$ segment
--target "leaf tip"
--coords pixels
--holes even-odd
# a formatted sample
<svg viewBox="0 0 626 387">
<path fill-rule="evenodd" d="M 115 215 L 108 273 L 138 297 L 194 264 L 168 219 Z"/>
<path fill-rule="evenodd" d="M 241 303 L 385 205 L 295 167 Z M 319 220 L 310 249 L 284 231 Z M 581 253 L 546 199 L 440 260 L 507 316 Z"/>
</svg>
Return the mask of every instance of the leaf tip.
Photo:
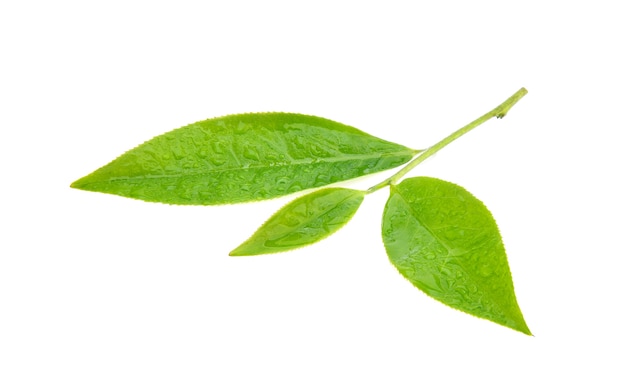
<svg viewBox="0 0 626 387">
<path fill-rule="evenodd" d="M 526 335 L 534 337 L 526 323 L 523 318 L 522 319 L 518 326 L 512 328 Z"/>
<path fill-rule="evenodd" d="M 70 188 L 73 188 L 87 191 L 104 192 L 102 188 L 98 188 L 98 183 L 100 183 L 102 179 L 94 172 L 80 178 L 76 180 L 70 184 Z"/>
<path fill-rule="evenodd" d="M 84 177 L 75 181 L 70 184 L 70 188 L 81 189 L 83 189 L 84 185 Z"/>
<path fill-rule="evenodd" d="M 243 244 L 230 251 L 228 255 L 232 257 L 238 257 L 254 255 L 255 254 L 250 254 L 250 252 L 245 250 L 245 244 Z"/>
</svg>

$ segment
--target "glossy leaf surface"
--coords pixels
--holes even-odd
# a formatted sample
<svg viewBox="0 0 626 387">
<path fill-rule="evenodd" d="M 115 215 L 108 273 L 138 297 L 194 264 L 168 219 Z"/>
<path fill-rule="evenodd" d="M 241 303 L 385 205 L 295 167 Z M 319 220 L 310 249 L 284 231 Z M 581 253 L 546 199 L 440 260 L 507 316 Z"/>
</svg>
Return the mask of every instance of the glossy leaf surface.
<svg viewBox="0 0 626 387">
<path fill-rule="evenodd" d="M 503 243 L 495 221 L 485 205 L 462 187 L 434 178 L 419 177 L 407 179 L 392 188 L 384 210 L 382 228 L 383 239 L 388 256 L 401 274 L 422 291 L 445 304 L 478 317 L 483 318 L 525 333 L 530 334 L 516 299 L 511 275 Z"/>
<path fill-rule="evenodd" d="M 127 152 L 108 164 L 71 184 L 75 188 L 113 194 L 149 201 L 177 204 L 225 204 L 267 199 L 388 169 L 406 163 L 417 151 L 374 137 L 352 127 L 319 117 L 287 113 L 256 113 L 225 116 L 198 122 L 158 136 Z"/>
<path fill-rule="evenodd" d="M 342 188 L 324 188 L 298 198 L 284 206 L 264 223 L 249 239 L 230 253 L 231 256 L 259 255 L 286 251 L 306 246 L 316 242 L 332 234 L 345 225 L 353 216 L 361 204 L 365 195 L 364 191 Z"/>
</svg>

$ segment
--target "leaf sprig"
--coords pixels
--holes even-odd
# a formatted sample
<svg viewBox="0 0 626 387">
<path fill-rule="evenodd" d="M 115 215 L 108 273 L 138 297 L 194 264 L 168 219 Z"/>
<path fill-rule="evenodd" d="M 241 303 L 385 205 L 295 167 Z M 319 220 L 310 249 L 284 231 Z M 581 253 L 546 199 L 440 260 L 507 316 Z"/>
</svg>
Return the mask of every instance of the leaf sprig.
<svg viewBox="0 0 626 387">
<path fill-rule="evenodd" d="M 424 177 L 402 178 L 419 164 L 455 140 L 492 118 L 502 118 L 528 92 L 522 88 L 497 107 L 423 151 L 418 151 L 377 138 L 352 127 L 322 118 L 288 113 L 266 113 L 233 115 L 203 121 L 163 134 L 127 152 L 115 160 L 71 184 L 76 188 L 171 204 L 224 204 L 267 199 L 333 183 L 407 164 L 395 174 L 364 191 L 338 187 L 320 189 L 297 198 L 278 210 L 247 240 L 231 252 L 230 256 L 244 256 L 283 252 L 313 244 L 331 235 L 350 221 L 367 195 L 389 185 L 390 195 L 383 211 L 382 238 L 389 260 L 406 279 L 429 296 L 449 306 L 527 334 L 531 334 L 517 302 L 503 242 L 495 221 L 485 205 L 462 187 L 439 179 Z"/>
</svg>

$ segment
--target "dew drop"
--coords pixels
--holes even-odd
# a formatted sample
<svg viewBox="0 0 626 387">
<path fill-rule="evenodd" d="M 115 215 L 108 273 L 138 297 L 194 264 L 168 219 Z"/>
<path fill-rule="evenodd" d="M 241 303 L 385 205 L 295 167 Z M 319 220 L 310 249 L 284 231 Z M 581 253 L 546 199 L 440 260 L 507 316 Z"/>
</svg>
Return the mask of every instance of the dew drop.
<svg viewBox="0 0 626 387">
<path fill-rule="evenodd" d="M 479 271 L 480 275 L 486 277 L 490 276 L 493 272 L 492 267 L 489 265 L 483 264 L 482 266 L 481 264 Z"/>
<path fill-rule="evenodd" d="M 246 132 L 250 126 L 250 125 L 243 122 L 239 122 L 237 126 L 234 131 L 235 131 L 236 134 L 242 134 Z"/>
<path fill-rule="evenodd" d="M 226 163 L 227 159 L 221 155 L 219 154 L 211 154 L 208 158 L 210 162 L 216 166 L 220 166 Z"/>
<path fill-rule="evenodd" d="M 259 161 L 259 156 L 258 151 L 253 147 L 248 145 L 244 147 L 243 156 L 247 159 L 255 161 Z"/>
<path fill-rule="evenodd" d="M 315 183 L 317 185 L 326 185 L 330 183 L 330 178 L 328 175 L 322 174 L 320 174 L 316 176 Z"/>
<path fill-rule="evenodd" d="M 289 187 L 288 192 L 291 193 L 297 192 L 302 190 L 302 189 L 301 185 L 296 183 L 297 184 L 293 184 Z"/>
</svg>

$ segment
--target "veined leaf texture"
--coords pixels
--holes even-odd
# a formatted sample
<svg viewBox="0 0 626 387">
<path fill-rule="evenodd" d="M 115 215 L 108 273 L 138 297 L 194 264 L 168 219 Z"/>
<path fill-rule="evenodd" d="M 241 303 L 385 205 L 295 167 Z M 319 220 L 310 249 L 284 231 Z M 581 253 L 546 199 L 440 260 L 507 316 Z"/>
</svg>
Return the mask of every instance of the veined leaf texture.
<svg viewBox="0 0 626 387">
<path fill-rule="evenodd" d="M 354 215 L 364 199 L 366 192 L 347 188 L 324 188 L 305 195 L 294 200 L 283 207 L 265 222 L 250 238 L 229 254 L 233 256 L 254 255 L 282 252 L 306 246 L 321 240 L 332 234 L 345 225 Z"/>
<path fill-rule="evenodd" d="M 492 215 L 482 202 L 460 186 L 431 177 L 417 177 L 403 180 L 400 184 L 393 186 L 383 214 L 382 233 L 385 248 L 392 263 L 406 279 L 428 295 L 447 305 L 478 317 L 486 319 L 530 335 L 530 331 L 523 317 L 515 296 L 511 274 L 501 236 Z"/>
<path fill-rule="evenodd" d="M 273 198 L 309 188 L 318 187 L 395 167 L 406 163 L 417 151 L 370 135 L 352 127 L 319 117 L 289 113 L 252 113 L 232 115 L 201 121 L 160 135 L 125 153 L 113 161 L 71 184 L 75 188 L 118 195 L 148 201 L 175 204 L 209 205 L 245 202 Z"/>
</svg>

